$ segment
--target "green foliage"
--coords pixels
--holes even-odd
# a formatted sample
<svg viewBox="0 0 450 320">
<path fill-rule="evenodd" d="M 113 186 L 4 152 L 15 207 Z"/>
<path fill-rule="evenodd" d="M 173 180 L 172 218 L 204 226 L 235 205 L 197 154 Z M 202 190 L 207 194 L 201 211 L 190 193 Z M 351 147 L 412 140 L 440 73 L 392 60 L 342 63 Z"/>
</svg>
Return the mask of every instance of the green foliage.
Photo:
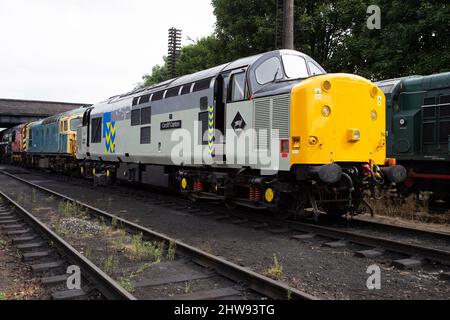
<svg viewBox="0 0 450 320">
<path fill-rule="evenodd" d="M 274 254 L 273 259 L 273 264 L 269 269 L 267 274 L 277 280 L 280 280 L 283 276 L 283 268 L 276 254 Z"/>
<path fill-rule="evenodd" d="M 221 41 L 214 36 L 210 36 L 201 39 L 196 42 L 196 44 L 189 45 L 182 48 L 177 64 L 177 72 L 181 75 L 190 74 L 222 64 L 228 60 L 227 56 L 225 54 L 225 47 L 222 41 Z"/>
<path fill-rule="evenodd" d="M 124 276 L 119 279 L 119 283 L 122 288 L 123 288 L 127 291 L 131 293 L 133 293 L 135 290 L 135 288 L 133 284 L 132 279 L 133 278 Z"/>
<path fill-rule="evenodd" d="M 154 261 L 159 263 L 161 261 L 162 255 L 164 248 L 164 242 L 157 243 L 157 242 L 152 243 L 144 241 L 142 234 L 132 236 L 132 248 L 133 258 L 137 260 L 142 259 L 153 258 L 153 262 Z"/>
<path fill-rule="evenodd" d="M 142 79 L 144 81 L 139 85 L 142 87 L 148 86 L 162 82 L 169 79 L 170 78 L 168 69 L 166 63 L 167 58 L 165 56 L 164 59 L 164 64 L 162 65 L 157 65 L 153 66 L 152 70 L 153 71 L 149 74 L 144 75 Z"/>
<path fill-rule="evenodd" d="M 7 300 L 6 295 L 4 292 L 0 292 L 0 301 L 5 300 Z"/>
<path fill-rule="evenodd" d="M 103 262 L 103 271 L 107 273 L 108 274 L 113 274 L 115 271 L 118 265 L 118 263 L 117 259 L 113 256 L 109 255 Z"/>
<path fill-rule="evenodd" d="M 306 0 L 295 2 L 295 48 L 311 56 L 329 72 L 345 72 L 358 74 L 371 79 L 376 80 L 415 74 L 430 74 L 450 70 L 450 7 L 447 0 L 412 0 L 407 2 L 400 0 L 379 0 L 374 3 L 372 0 Z M 280 15 L 277 21 L 277 0 L 211 0 L 217 21 L 214 34 L 182 49 L 177 68 L 180 75 L 191 73 L 247 56 L 280 48 L 281 30 Z M 371 30 L 367 29 L 367 7 L 374 4 L 381 8 L 381 30 Z M 151 76 L 144 76 L 145 83 L 149 84 L 168 79 L 167 70 L 165 66 L 154 66 Z"/>
<path fill-rule="evenodd" d="M 174 261 L 176 256 L 176 243 L 172 241 L 169 243 L 169 247 L 167 253 L 167 260 L 172 261 Z"/>
</svg>

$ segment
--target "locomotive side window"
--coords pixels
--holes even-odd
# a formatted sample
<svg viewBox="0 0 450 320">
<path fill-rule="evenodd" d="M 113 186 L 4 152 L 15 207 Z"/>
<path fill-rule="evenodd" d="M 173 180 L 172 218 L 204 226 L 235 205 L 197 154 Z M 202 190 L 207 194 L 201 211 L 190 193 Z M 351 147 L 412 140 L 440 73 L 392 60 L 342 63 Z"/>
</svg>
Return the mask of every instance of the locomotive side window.
<svg viewBox="0 0 450 320">
<path fill-rule="evenodd" d="M 152 101 L 158 101 L 163 99 L 165 91 L 160 91 L 155 93 L 154 93 L 152 97 Z"/>
<path fill-rule="evenodd" d="M 150 124 L 151 124 L 151 107 L 149 107 L 141 109 L 141 125 Z"/>
<path fill-rule="evenodd" d="M 95 118 L 91 120 L 92 132 L 92 137 L 91 142 L 94 143 L 99 143 L 101 142 L 102 124 L 102 118 Z"/>
<path fill-rule="evenodd" d="M 271 82 L 278 79 L 282 79 L 283 75 L 280 62 L 278 58 L 274 57 L 270 59 L 269 59 L 261 64 L 256 70 L 255 73 L 257 82 L 261 85 Z"/>
<path fill-rule="evenodd" d="M 181 95 L 189 94 L 191 90 L 192 83 L 184 85 L 183 86 L 183 87 L 181 91 Z"/>
<path fill-rule="evenodd" d="M 166 94 L 166 98 L 174 97 L 178 96 L 180 88 L 180 86 L 179 86 L 172 88 L 168 89 Z"/>
<path fill-rule="evenodd" d="M 140 109 L 136 109 L 131 111 L 131 126 L 135 126 L 140 125 L 141 121 L 141 111 Z"/>
<path fill-rule="evenodd" d="M 145 95 L 140 98 L 139 103 L 140 104 L 144 104 L 149 102 L 150 100 L 151 95 L 149 94 L 147 95 Z"/>
<path fill-rule="evenodd" d="M 231 79 L 231 90 L 229 100 L 231 102 L 241 101 L 245 99 L 245 74 L 246 73 L 242 72 L 240 73 L 234 74 Z"/>
<path fill-rule="evenodd" d="M 293 79 L 304 78 L 308 78 L 309 76 L 308 71 L 306 65 L 306 61 L 303 57 L 299 56 L 291 55 L 283 55 L 282 58 L 286 75 L 289 78 Z"/>
<path fill-rule="evenodd" d="M 194 84 L 193 91 L 194 92 L 201 91 L 210 88 L 211 80 L 211 78 L 207 79 L 206 79 L 198 81 Z"/>
</svg>

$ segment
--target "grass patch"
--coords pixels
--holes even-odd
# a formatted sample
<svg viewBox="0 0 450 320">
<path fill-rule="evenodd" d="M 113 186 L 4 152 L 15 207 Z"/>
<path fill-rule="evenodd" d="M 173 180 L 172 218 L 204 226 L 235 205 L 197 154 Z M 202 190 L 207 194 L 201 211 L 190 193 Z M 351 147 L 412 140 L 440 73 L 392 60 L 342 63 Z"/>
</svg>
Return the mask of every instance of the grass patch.
<svg viewBox="0 0 450 320">
<path fill-rule="evenodd" d="M 271 267 L 269 268 L 268 273 L 271 277 L 277 280 L 280 280 L 283 276 L 283 268 L 276 254 L 274 254 L 273 259 L 273 263 Z"/>
<path fill-rule="evenodd" d="M 161 243 L 155 242 L 151 243 L 143 240 L 143 234 L 133 235 L 131 242 L 131 254 L 132 254 L 131 258 L 136 260 L 140 260 L 152 258 L 156 263 L 161 261 L 163 251 L 165 246 L 164 242 L 159 242 Z"/>
<path fill-rule="evenodd" d="M 7 245 L 7 241 L 5 240 L 0 239 L 0 246 L 6 246 Z"/>
<path fill-rule="evenodd" d="M 115 217 L 113 217 L 111 223 L 112 227 L 115 228 L 118 226 L 118 219 Z"/>
<path fill-rule="evenodd" d="M 119 278 L 119 285 L 121 286 L 127 291 L 131 293 L 133 293 L 135 290 L 134 286 L 132 282 L 132 279 L 133 278 L 124 276 L 124 277 Z"/>
<path fill-rule="evenodd" d="M 6 295 L 6 293 L 2 292 L 0 292 L 0 300 L 7 300 Z"/>
<path fill-rule="evenodd" d="M 176 243 L 173 241 L 172 240 L 169 244 L 169 246 L 167 254 L 167 260 L 172 261 L 174 261 L 176 256 Z"/>
<path fill-rule="evenodd" d="M 86 212 L 82 206 L 75 202 L 63 200 L 59 203 L 58 208 L 60 213 L 61 212 L 62 213 L 64 217 L 76 217 L 81 219 L 85 219 L 88 217 Z"/>
<path fill-rule="evenodd" d="M 102 267 L 103 265 L 103 271 L 107 273 L 108 274 L 113 274 L 115 271 L 118 265 L 118 261 L 112 256 L 108 256 L 103 262 Z"/>
</svg>

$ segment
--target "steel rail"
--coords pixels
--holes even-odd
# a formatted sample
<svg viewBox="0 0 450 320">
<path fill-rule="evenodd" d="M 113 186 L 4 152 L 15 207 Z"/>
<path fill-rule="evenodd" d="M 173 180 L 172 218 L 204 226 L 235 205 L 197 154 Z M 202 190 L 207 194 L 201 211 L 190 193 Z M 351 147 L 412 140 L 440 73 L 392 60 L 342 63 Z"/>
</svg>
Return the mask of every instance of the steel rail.
<svg viewBox="0 0 450 320">
<path fill-rule="evenodd" d="M 419 257 L 433 261 L 439 262 L 445 265 L 450 265 L 450 252 L 418 245 L 404 243 L 392 240 L 345 230 L 302 222 L 294 221 L 279 221 L 275 222 L 271 221 L 272 225 L 280 227 L 286 228 L 305 233 L 313 233 L 320 236 L 338 240 L 345 240 L 353 243 L 375 248 L 379 248 L 398 253 Z M 257 216 L 257 215 L 246 212 L 245 216 L 261 222 L 269 222 L 265 219 Z"/>
<path fill-rule="evenodd" d="M 134 233 L 138 234 L 142 233 L 143 237 L 156 239 L 175 244 L 178 252 L 190 257 L 199 264 L 214 270 L 219 274 L 238 283 L 244 283 L 249 288 L 261 294 L 270 298 L 284 300 L 288 299 L 301 300 L 318 300 L 318 298 L 307 293 L 291 287 L 284 283 L 277 281 L 248 269 L 221 258 L 208 253 L 178 240 L 172 238 L 129 221 L 87 204 L 21 178 L 4 171 L 0 171 L 0 173 L 22 182 L 30 186 L 58 197 L 77 204 L 89 210 L 89 213 L 106 218 L 109 222 L 115 221 L 123 227 Z"/>
<path fill-rule="evenodd" d="M 441 240 L 450 241 L 450 233 L 429 230 L 411 227 L 389 224 L 384 222 L 364 220 L 360 219 L 357 217 L 349 222 L 349 227 L 362 227 L 367 228 L 372 226 L 395 232 L 407 232 L 414 233 L 421 236 L 432 237 L 437 237 L 441 239 Z M 345 222 L 340 222 L 343 223 Z"/>
<path fill-rule="evenodd" d="M 33 229 L 39 233 L 45 238 L 49 240 L 52 244 L 56 246 L 58 252 L 64 256 L 67 257 L 70 262 L 75 264 L 80 267 L 81 273 L 84 277 L 93 282 L 93 284 L 102 294 L 106 298 L 112 300 L 137 300 L 134 296 L 121 287 L 118 283 L 101 270 L 94 264 L 80 253 L 67 242 L 50 229 L 27 210 L 2 191 L 0 189 L 0 195 L 16 208 L 26 221 L 31 223 Z"/>
</svg>

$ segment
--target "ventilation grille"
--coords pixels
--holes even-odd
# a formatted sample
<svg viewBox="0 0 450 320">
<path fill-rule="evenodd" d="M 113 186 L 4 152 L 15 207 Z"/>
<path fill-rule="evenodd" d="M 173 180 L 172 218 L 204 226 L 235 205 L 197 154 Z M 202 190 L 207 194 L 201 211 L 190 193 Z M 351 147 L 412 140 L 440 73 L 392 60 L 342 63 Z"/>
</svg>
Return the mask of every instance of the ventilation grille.
<svg viewBox="0 0 450 320">
<path fill-rule="evenodd" d="M 255 139 L 257 148 L 261 150 L 269 150 L 271 145 L 271 138 L 275 138 L 275 131 L 278 131 L 278 135 L 279 139 L 289 139 L 290 118 L 289 114 L 290 106 L 290 95 L 285 95 L 272 98 L 265 98 L 255 101 L 254 116 L 254 125 L 257 135 Z"/>
<path fill-rule="evenodd" d="M 423 126 L 423 142 L 426 143 L 434 143 L 435 141 L 435 124 L 433 123 L 424 123 Z"/>
<path fill-rule="evenodd" d="M 290 101 L 290 95 L 285 96 L 277 97 L 273 99 L 272 115 L 272 130 L 279 130 L 279 139 L 289 139 L 289 133 L 290 119 L 289 115 Z"/>
<path fill-rule="evenodd" d="M 440 124 L 440 130 L 439 128 L 440 138 L 440 143 L 446 143 L 450 142 L 450 121 L 442 121 Z"/>
<path fill-rule="evenodd" d="M 264 150 L 268 150 L 270 146 L 270 142 L 268 138 L 268 131 L 270 127 L 271 123 L 270 115 L 271 115 L 271 98 L 265 98 L 255 102 L 254 116 L 255 116 L 254 122 L 254 126 L 256 131 L 257 149 Z"/>
</svg>

